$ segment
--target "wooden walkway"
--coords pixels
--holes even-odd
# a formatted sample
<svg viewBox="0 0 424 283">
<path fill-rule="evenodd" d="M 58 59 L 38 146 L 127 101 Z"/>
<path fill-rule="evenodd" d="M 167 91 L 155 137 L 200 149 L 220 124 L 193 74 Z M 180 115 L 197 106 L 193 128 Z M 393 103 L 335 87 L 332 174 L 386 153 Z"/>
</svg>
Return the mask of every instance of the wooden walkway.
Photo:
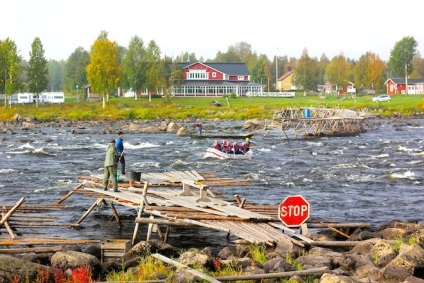
<svg viewBox="0 0 424 283">
<path fill-rule="evenodd" d="M 69 192 L 54 204 L 33 206 L 23 205 L 25 200 L 21 199 L 16 205 L 3 206 L 0 224 L 0 246 L 6 246 L 8 249 L 0 249 L 0 253 L 12 253 L 57 251 L 61 249 L 60 245 L 93 243 L 100 241 L 80 240 L 72 240 L 53 238 L 28 238 L 16 233 L 10 226 L 24 228 L 27 222 L 35 223 L 34 227 L 55 226 L 79 227 L 85 218 L 99 205 L 107 203 L 110 207 L 117 224 L 121 226 L 121 220 L 114 205 L 118 204 L 134 209 L 137 213 L 132 241 L 135 245 L 139 232 L 139 226 L 143 224 L 148 226 L 146 241 L 151 238 L 153 231 L 157 231 L 159 238 L 165 242 L 169 239 L 169 235 L 172 226 L 197 226 L 224 232 L 228 235 L 232 235 L 247 243 L 255 243 L 273 245 L 278 242 L 288 242 L 301 246 L 318 244 L 300 233 L 283 225 L 277 217 L 278 211 L 276 206 L 262 206 L 246 204 L 246 200 L 235 195 L 235 201 L 226 200 L 220 192 L 210 188 L 209 184 L 219 184 L 219 186 L 232 185 L 243 186 L 245 181 L 217 177 L 215 173 L 190 171 L 176 171 L 170 172 L 142 174 L 140 181 L 119 182 L 120 193 L 110 189 L 106 191 L 102 190 L 101 176 L 78 176 L 82 183 Z M 61 209 L 65 200 L 75 193 L 82 194 L 95 199 L 93 203 L 76 223 L 68 224 L 55 223 L 55 219 L 48 216 L 38 215 L 43 211 L 51 209 Z M 39 214 L 30 217 L 31 221 L 19 214 L 26 210 L 33 211 Z M 336 226 L 320 222 L 313 227 L 331 228 L 337 231 Z M 351 224 L 351 227 L 368 227 L 370 224 Z M 1 232 L 4 227 L 8 234 Z M 36 249 L 33 245 L 42 245 Z M 15 217 L 21 220 L 13 221 Z"/>
<path fill-rule="evenodd" d="M 215 173 L 190 171 L 176 171 L 170 172 L 141 174 L 140 182 L 119 183 L 120 192 L 107 191 L 101 190 L 101 176 L 78 177 L 88 185 L 76 191 L 97 198 L 93 204 L 76 224 L 80 224 L 98 204 L 105 200 L 111 203 L 116 218 L 119 224 L 119 217 L 112 205 L 118 204 L 133 208 L 138 210 L 138 216 L 135 220 L 136 224 L 132 241 L 134 245 L 137 237 L 139 224 L 149 225 L 147 240 L 151 237 L 152 226 L 156 225 L 159 237 L 167 242 L 171 226 L 198 226 L 225 232 L 229 235 L 233 235 L 248 242 L 272 245 L 280 241 L 291 241 L 301 246 L 305 245 L 281 232 L 282 228 L 269 225 L 274 222 L 280 222 L 277 218 L 277 207 L 272 207 L 272 212 L 269 208 L 251 206 L 245 207 L 245 200 L 236 197 L 236 201 L 232 202 L 225 200 L 219 191 L 211 189 L 209 184 L 216 184 L 220 186 L 235 185 L 241 186 L 251 182 L 226 178 L 218 178 Z M 290 229 L 286 228 L 301 240 L 312 241 Z M 166 226 L 166 232 L 161 231 L 160 226 Z"/>
</svg>

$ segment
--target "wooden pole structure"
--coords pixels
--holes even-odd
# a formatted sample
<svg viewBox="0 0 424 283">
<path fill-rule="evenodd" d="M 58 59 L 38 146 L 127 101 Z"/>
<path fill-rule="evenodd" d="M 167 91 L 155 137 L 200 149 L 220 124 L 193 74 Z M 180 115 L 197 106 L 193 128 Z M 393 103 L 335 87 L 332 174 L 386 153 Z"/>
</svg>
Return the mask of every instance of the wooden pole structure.
<svg viewBox="0 0 424 283">
<path fill-rule="evenodd" d="M 12 239 L 15 239 L 15 235 L 14 235 L 12 230 L 9 225 L 7 221 L 6 222 L 5 220 L 4 225 L 6 228 L 9 234 Z M 4 213 L 2 213 L 2 217 L 4 217 Z"/>
<path fill-rule="evenodd" d="M 346 234 L 331 226 L 322 222 L 319 223 L 321 224 L 333 231 L 349 239 L 350 239 L 350 236 Z"/>
<path fill-rule="evenodd" d="M 320 275 L 325 273 L 329 271 L 327 267 L 321 267 L 319 268 L 314 268 L 305 270 L 295 271 L 291 271 L 274 273 L 258 274 L 247 275 L 229 276 L 218 277 L 214 278 L 224 282 L 231 281 L 237 281 L 254 280 L 261 281 L 261 279 L 282 278 L 286 278 L 294 276 Z"/>
<path fill-rule="evenodd" d="M 78 220 L 77 224 L 80 224 L 88 215 L 95 207 L 97 204 L 98 206 L 98 201 L 99 203 L 102 199 L 100 198 L 96 200 L 83 216 Z"/>
<path fill-rule="evenodd" d="M 3 225 L 17 209 L 25 202 L 25 198 L 23 196 L 16 204 L 12 209 L 10 209 L 8 213 L 4 216 L 2 218 L 0 221 L 0 225 Z"/>
<path fill-rule="evenodd" d="M 222 282 L 201 272 L 197 270 L 190 268 L 190 267 L 179 262 L 171 259 L 159 254 L 152 254 L 151 256 L 162 261 L 166 263 L 171 264 L 179 268 L 183 268 L 188 272 L 193 274 L 196 276 L 209 282 L 215 283 L 219 283 Z"/>
<path fill-rule="evenodd" d="M 171 230 L 171 226 L 167 226 L 166 229 L 165 235 L 164 238 L 163 242 L 164 241 L 166 243 L 167 243 L 169 236 L 169 234 Z"/>
<path fill-rule="evenodd" d="M 153 225 L 156 225 L 152 223 L 149 223 L 148 226 L 148 230 L 147 234 L 146 241 L 149 241 L 150 240 L 153 227 Z M 151 219 L 154 219 L 154 216 L 152 215 L 151 214 L 149 218 Z"/>
<path fill-rule="evenodd" d="M 145 182 L 144 184 L 143 191 L 140 202 L 140 205 L 137 214 L 137 218 L 140 218 L 142 214 L 144 207 L 144 202 L 146 199 L 147 190 L 148 186 L 148 182 Z M 132 246 L 134 246 L 136 240 L 139 227 L 139 223 L 137 222 L 136 222 L 134 231 L 132 239 Z M 146 204 L 147 206 L 147 203 Z"/>
<path fill-rule="evenodd" d="M 57 200 L 56 204 L 60 204 L 64 201 L 70 196 L 74 193 L 74 191 L 79 189 L 85 185 L 86 183 L 85 181 L 79 185 L 69 192 L 58 201 Z"/>
<path fill-rule="evenodd" d="M 121 226 L 122 228 L 122 223 L 119 218 L 119 216 L 115 208 L 112 200 L 110 200 L 109 203 L 112 210 L 114 216 L 120 228 Z"/>
</svg>

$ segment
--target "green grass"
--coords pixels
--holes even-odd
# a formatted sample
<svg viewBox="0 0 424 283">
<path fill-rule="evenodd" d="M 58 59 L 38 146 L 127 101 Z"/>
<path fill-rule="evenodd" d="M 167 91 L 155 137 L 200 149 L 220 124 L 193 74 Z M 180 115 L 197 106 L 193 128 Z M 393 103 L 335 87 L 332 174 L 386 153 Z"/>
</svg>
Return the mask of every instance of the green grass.
<svg viewBox="0 0 424 283">
<path fill-rule="evenodd" d="M 301 93 L 297 93 L 295 98 L 240 97 L 227 99 L 223 97 L 172 98 L 169 103 L 163 98 L 154 98 L 150 101 L 146 98 L 111 98 L 107 103 L 106 108 L 102 108 L 102 102 L 75 102 L 68 97 L 63 105 L 41 104 L 37 109 L 34 104 L 14 104 L 11 109 L 4 106 L 4 102 L 0 101 L 0 120 L 12 120 L 16 113 L 25 117 L 32 116 L 44 121 L 54 120 L 58 118 L 67 118 L 73 120 L 95 120 L 150 119 L 160 118 L 183 119 L 192 118 L 211 119 L 218 118 L 228 120 L 228 119 L 243 120 L 255 118 L 264 119 L 271 119 L 274 112 L 285 108 L 314 107 L 343 108 L 355 110 L 367 109 L 371 112 L 387 117 L 393 115 L 411 116 L 415 113 L 424 113 L 424 95 L 398 95 L 392 96 L 392 102 L 372 102 L 372 96 L 340 96 L 329 96 L 322 98 L 315 94 L 309 94 L 305 96 Z M 221 108 L 212 104 L 213 99 L 220 102 Z"/>
</svg>

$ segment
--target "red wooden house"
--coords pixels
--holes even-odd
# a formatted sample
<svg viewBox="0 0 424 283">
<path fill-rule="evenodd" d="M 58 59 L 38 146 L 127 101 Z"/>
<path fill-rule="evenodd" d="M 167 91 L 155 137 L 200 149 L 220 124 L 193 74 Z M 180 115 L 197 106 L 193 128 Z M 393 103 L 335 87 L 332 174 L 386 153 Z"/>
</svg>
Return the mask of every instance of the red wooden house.
<svg viewBox="0 0 424 283">
<path fill-rule="evenodd" d="M 354 83 L 353 83 L 349 81 L 348 82 L 348 83 L 346 87 L 340 90 L 340 93 L 343 94 L 349 93 L 352 94 L 356 93 L 356 88 L 354 88 Z"/>
<path fill-rule="evenodd" d="M 391 95 L 398 94 L 406 94 L 406 83 L 405 79 L 393 78 L 389 78 L 385 83 L 387 87 L 387 94 Z M 408 94 L 424 94 L 424 79 L 408 79 Z"/>
<path fill-rule="evenodd" d="M 262 86 L 257 83 L 250 82 L 250 77 L 251 75 L 245 63 L 213 63 L 192 62 L 180 63 L 176 64 L 183 70 L 183 81 L 177 84 L 172 87 L 172 96 L 192 96 L 196 97 L 221 96 L 234 94 L 237 96 L 245 96 L 248 92 L 258 93 L 262 93 Z"/>
</svg>

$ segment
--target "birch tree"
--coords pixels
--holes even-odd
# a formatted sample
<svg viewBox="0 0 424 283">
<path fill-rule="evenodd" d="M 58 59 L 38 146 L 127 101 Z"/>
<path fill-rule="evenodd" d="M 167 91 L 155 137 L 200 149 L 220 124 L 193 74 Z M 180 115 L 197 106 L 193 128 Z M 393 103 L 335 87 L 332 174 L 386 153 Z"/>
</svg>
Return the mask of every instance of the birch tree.
<svg viewBox="0 0 424 283">
<path fill-rule="evenodd" d="M 7 108 L 7 96 L 8 96 L 10 103 L 9 105 L 11 109 L 12 104 L 11 103 L 12 95 L 17 93 L 22 87 L 22 84 L 20 80 L 21 70 L 20 64 L 22 60 L 22 56 L 18 55 L 16 43 L 8 38 L 3 41 L 0 41 L 0 68 L 1 72 L 0 81 L 0 92 L 3 92 L 6 96 L 4 102 Z"/>
<path fill-rule="evenodd" d="M 106 101 L 114 92 L 118 86 L 122 76 L 122 69 L 118 63 L 118 56 L 117 43 L 109 41 L 107 38 L 99 37 L 93 45 L 90 56 L 90 64 L 86 67 L 88 81 L 91 87 L 93 93 L 101 94 L 104 108 L 106 107 Z"/>
<path fill-rule="evenodd" d="M 36 37 L 33 42 L 31 47 L 31 52 L 29 53 L 30 57 L 28 64 L 28 80 L 29 92 L 36 95 L 36 107 L 40 106 L 39 105 L 39 96 L 42 92 L 46 90 L 48 83 L 48 78 L 47 80 L 48 72 L 48 68 L 47 66 L 48 62 L 44 55 L 45 52 L 42 44 L 40 38 Z"/>
</svg>

